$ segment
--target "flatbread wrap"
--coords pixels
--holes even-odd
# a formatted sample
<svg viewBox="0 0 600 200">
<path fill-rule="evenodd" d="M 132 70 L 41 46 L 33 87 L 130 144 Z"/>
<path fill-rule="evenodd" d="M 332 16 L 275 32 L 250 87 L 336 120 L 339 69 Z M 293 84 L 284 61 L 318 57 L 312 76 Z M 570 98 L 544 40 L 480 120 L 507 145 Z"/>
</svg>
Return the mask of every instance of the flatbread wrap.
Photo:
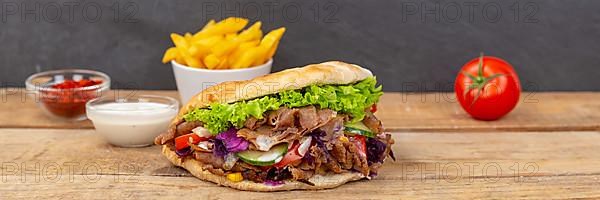
<svg viewBox="0 0 600 200">
<path fill-rule="evenodd" d="M 155 143 L 162 146 L 162 152 L 173 164 L 184 168 L 199 179 L 241 190 L 258 191 L 309 190 L 332 188 L 351 181 L 374 178 L 388 157 L 395 159 L 390 148 L 394 142 L 390 134 L 384 132 L 383 125 L 374 114 L 377 102 L 383 93 L 375 78 L 370 71 L 357 65 L 336 61 L 331 61 L 302 67 L 289 69 L 255 78 L 251 80 L 227 82 L 212 86 L 199 93 L 184 106 L 166 131 L 155 139 Z"/>
</svg>

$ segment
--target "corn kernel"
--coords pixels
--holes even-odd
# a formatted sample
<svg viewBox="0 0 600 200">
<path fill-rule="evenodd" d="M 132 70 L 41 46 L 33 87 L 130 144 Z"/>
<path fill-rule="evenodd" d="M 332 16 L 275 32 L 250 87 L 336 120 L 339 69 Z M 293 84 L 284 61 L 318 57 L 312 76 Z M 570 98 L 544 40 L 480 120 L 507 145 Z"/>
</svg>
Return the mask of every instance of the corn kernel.
<svg viewBox="0 0 600 200">
<path fill-rule="evenodd" d="M 229 180 L 233 182 L 239 182 L 244 180 L 244 179 L 241 173 L 239 172 L 235 173 L 233 173 L 227 174 L 228 181 Z"/>
<path fill-rule="evenodd" d="M 340 141 L 345 142 L 349 142 L 348 138 L 344 136 L 340 136 L 339 139 Z"/>
</svg>

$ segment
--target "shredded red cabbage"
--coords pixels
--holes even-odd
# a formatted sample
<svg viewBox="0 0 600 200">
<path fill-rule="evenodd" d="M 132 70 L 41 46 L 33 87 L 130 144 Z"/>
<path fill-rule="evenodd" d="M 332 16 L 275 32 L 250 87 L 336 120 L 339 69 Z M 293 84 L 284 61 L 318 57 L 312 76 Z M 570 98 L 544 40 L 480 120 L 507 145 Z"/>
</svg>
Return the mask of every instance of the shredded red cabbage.
<svg viewBox="0 0 600 200">
<path fill-rule="evenodd" d="M 326 136 L 326 132 L 319 129 L 317 129 L 313 131 L 309 134 L 313 137 L 313 139 L 317 145 L 317 146 L 321 147 L 325 147 L 325 144 L 323 140 L 322 141 L 322 137 Z"/>
<path fill-rule="evenodd" d="M 213 154 L 217 156 L 224 157 L 228 153 L 226 148 L 222 141 L 221 140 L 211 139 L 209 141 L 213 142 L 214 145 L 213 150 Z"/>
<path fill-rule="evenodd" d="M 316 143 L 317 147 L 325 147 L 325 143 L 324 142 L 321 138 L 325 136 L 326 134 L 325 132 L 319 129 L 317 129 L 308 134 L 311 136 L 313 141 Z M 309 164 L 313 164 L 314 162 L 314 156 L 310 155 L 312 151 L 310 147 L 308 151 L 302 158 L 303 162 L 307 162 Z"/>
<path fill-rule="evenodd" d="M 326 132 L 320 129 L 317 129 L 313 131 L 309 134 L 313 137 L 313 140 L 318 148 L 321 148 L 324 155 L 328 163 L 329 162 L 334 160 L 334 159 L 327 148 L 326 144 L 325 143 L 322 138 L 326 136 L 327 134 Z M 311 161 L 310 163 L 314 162 L 314 158 L 311 156 L 308 158 L 305 159 L 310 159 Z M 306 153 L 309 154 L 311 153 Z"/>
<path fill-rule="evenodd" d="M 314 162 L 314 158 L 311 154 L 310 151 L 311 151 L 309 148 L 309 152 L 306 153 L 302 159 L 303 162 L 307 162 L 307 163 L 312 165 Z"/>
<path fill-rule="evenodd" d="M 218 156 L 224 156 L 229 153 L 233 153 L 247 150 L 250 143 L 243 138 L 237 136 L 237 129 L 233 128 L 228 128 L 228 130 L 217 135 L 214 141 L 214 146 L 213 153 Z"/>
<path fill-rule="evenodd" d="M 385 158 L 385 155 L 383 155 L 387 145 L 383 142 L 377 139 L 373 138 L 367 138 L 366 144 L 367 150 L 366 149 L 368 165 L 372 165 L 374 163 L 383 163 L 383 159 Z"/>
<path fill-rule="evenodd" d="M 175 153 L 180 157 L 184 157 L 190 154 L 192 151 L 190 147 L 182 149 L 179 150 L 176 150 Z"/>
</svg>

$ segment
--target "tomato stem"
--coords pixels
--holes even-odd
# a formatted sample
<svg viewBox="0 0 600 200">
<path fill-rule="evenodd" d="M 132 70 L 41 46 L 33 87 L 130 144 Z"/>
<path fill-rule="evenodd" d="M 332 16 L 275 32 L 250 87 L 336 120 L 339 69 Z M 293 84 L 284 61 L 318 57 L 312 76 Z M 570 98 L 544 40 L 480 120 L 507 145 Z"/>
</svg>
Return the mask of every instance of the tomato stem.
<svg viewBox="0 0 600 200">
<path fill-rule="evenodd" d="M 482 51 L 480 54 L 478 66 L 478 71 L 476 76 L 475 76 L 463 71 L 464 72 L 461 72 L 474 82 L 470 85 L 468 87 L 463 93 L 463 98 L 466 98 L 466 95 L 473 90 L 476 90 L 477 92 L 470 106 L 473 106 L 474 104 L 479 98 L 483 92 L 483 90 L 486 84 L 487 84 L 494 79 L 501 76 L 504 76 L 504 74 L 494 74 L 490 76 L 486 77 L 485 77 L 483 73 L 484 59 L 484 54 Z"/>
</svg>

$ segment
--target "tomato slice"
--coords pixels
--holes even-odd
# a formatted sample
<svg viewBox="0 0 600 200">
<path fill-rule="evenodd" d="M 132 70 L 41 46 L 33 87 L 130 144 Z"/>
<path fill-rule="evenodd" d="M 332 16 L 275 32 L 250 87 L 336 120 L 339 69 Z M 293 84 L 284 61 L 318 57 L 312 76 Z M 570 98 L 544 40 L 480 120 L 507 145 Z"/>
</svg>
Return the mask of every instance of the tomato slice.
<svg viewBox="0 0 600 200">
<path fill-rule="evenodd" d="M 298 152 L 298 149 L 300 145 L 298 141 L 295 141 L 288 149 L 288 151 L 281 161 L 273 165 L 274 167 L 278 168 L 282 168 L 293 162 L 297 161 L 303 158 Z"/>
<path fill-rule="evenodd" d="M 370 112 L 373 113 L 377 112 L 377 104 L 373 104 L 370 109 Z"/>
<path fill-rule="evenodd" d="M 208 138 L 201 137 L 194 133 L 190 133 L 190 134 L 183 135 L 176 138 L 175 139 L 175 146 L 176 150 L 180 150 L 189 147 L 189 143 L 194 144 L 198 144 L 199 142 L 208 140 Z"/>
<path fill-rule="evenodd" d="M 352 140 L 354 143 L 358 148 L 360 154 L 366 157 L 366 140 L 365 136 L 359 135 L 355 135 L 357 136 L 353 136 L 353 140 Z"/>
</svg>

